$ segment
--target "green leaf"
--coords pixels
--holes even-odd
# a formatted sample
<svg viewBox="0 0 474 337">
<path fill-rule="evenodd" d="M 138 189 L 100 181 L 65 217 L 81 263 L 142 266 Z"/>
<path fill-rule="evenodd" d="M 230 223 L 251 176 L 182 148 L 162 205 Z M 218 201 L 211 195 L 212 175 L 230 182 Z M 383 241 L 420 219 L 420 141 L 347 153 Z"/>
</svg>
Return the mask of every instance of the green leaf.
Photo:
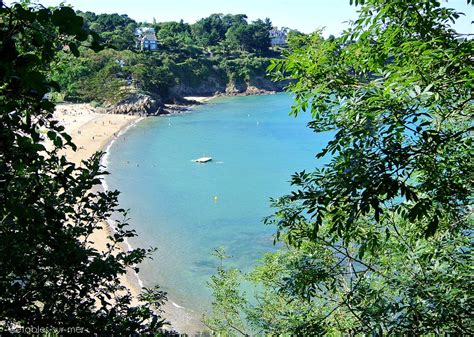
<svg viewBox="0 0 474 337">
<path fill-rule="evenodd" d="M 428 238 L 434 235 L 436 232 L 438 228 L 439 222 L 439 220 L 437 216 L 434 216 L 429 223 L 426 229 L 425 233 L 425 237 Z"/>
</svg>

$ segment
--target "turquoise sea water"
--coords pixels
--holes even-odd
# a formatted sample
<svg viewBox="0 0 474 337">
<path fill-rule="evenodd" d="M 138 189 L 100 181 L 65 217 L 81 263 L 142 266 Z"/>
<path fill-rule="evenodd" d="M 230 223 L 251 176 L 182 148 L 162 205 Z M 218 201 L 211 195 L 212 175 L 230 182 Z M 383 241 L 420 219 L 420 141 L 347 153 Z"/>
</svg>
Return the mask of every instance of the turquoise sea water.
<svg viewBox="0 0 474 337">
<path fill-rule="evenodd" d="M 262 96 L 218 98 L 205 105 L 198 106 L 189 113 L 143 120 L 117 139 L 110 150 L 107 182 L 110 188 L 122 191 L 120 199 L 121 207 L 130 208 L 131 223 L 140 236 L 131 241 L 132 246 L 153 246 L 159 248 L 153 259 L 141 265 L 140 277 L 146 287 L 158 283 L 177 305 L 185 307 L 198 315 L 209 308 L 211 298 L 206 283 L 215 271 L 218 262 L 211 254 L 214 248 L 224 246 L 232 258 L 227 264 L 248 270 L 264 252 L 274 249 L 272 235 L 276 229 L 262 224 L 262 218 L 273 213 L 268 198 L 283 195 L 291 190 L 289 180 L 292 173 L 322 165 L 325 161 L 315 160 L 315 155 L 328 141 L 330 135 L 314 133 L 305 126 L 310 117 L 305 113 L 296 118 L 287 116 L 293 99 L 287 94 Z M 191 160 L 205 155 L 213 157 L 213 162 L 198 165 Z"/>
</svg>

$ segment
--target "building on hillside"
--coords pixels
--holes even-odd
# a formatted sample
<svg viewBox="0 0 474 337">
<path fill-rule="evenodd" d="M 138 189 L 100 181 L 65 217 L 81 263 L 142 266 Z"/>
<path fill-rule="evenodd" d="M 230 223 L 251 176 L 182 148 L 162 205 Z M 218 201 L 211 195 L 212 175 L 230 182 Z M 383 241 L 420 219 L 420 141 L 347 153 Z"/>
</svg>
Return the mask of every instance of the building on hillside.
<svg viewBox="0 0 474 337">
<path fill-rule="evenodd" d="M 149 50 L 153 51 L 158 49 L 158 43 L 155 32 L 154 28 L 145 27 L 141 27 L 136 30 L 135 34 L 137 37 L 137 47 L 141 50 Z"/>
<path fill-rule="evenodd" d="M 278 27 L 273 27 L 269 32 L 269 36 L 271 40 L 271 45 L 274 46 L 282 46 L 287 44 L 287 36 L 290 30 L 290 29 L 286 27 L 282 27 L 280 30 Z"/>
</svg>

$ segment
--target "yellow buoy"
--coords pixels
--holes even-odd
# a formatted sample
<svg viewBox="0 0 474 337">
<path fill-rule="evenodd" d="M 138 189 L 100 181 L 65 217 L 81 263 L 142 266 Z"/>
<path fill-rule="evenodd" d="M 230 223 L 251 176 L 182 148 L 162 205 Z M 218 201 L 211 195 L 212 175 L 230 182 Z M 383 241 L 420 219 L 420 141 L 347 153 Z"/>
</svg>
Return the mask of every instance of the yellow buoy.
<svg viewBox="0 0 474 337">
<path fill-rule="evenodd" d="M 214 202 L 217 203 L 218 201 L 218 197 L 216 196 L 214 196 Z"/>
</svg>

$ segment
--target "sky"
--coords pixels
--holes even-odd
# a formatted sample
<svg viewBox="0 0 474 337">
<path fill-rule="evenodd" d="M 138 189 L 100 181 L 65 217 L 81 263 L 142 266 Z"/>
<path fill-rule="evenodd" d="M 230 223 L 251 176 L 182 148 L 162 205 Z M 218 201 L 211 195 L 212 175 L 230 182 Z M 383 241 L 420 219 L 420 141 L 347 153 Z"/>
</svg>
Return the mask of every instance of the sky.
<svg viewBox="0 0 474 337">
<path fill-rule="evenodd" d="M 305 33 L 309 33 L 319 28 L 326 27 L 324 35 L 339 35 L 348 24 L 344 23 L 357 17 L 356 8 L 349 5 L 349 0 L 65 0 L 66 3 L 71 5 L 76 9 L 98 13 L 114 13 L 125 14 L 137 21 L 143 21 L 152 22 L 154 18 L 159 22 L 164 21 L 178 21 L 182 18 L 185 22 L 193 23 L 199 19 L 214 13 L 233 14 L 247 14 L 250 21 L 260 18 L 270 18 L 274 26 L 287 27 L 298 30 Z M 469 23 L 474 20 L 474 6 L 467 5 L 465 0 L 449 0 L 447 6 L 452 7 L 466 14 L 455 27 L 461 33 L 473 33 L 473 26 Z M 61 0 L 39 0 L 44 6 L 57 6 Z"/>
</svg>

